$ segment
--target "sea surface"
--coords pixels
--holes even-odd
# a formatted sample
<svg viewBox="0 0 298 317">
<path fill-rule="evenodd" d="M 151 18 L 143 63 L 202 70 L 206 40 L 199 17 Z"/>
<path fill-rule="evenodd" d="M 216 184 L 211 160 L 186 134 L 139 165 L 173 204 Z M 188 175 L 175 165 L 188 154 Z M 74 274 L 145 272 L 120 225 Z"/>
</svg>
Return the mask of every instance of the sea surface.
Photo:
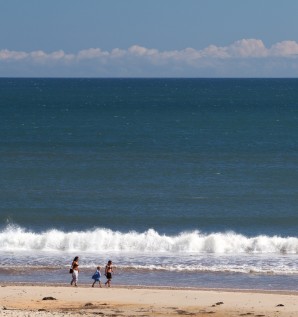
<svg viewBox="0 0 298 317">
<path fill-rule="evenodd" d="M 99 264 L 103 268 L 110 258 L 114 264 L 113 285 L 144 285 L 194 287 L 210 287 L 251 289 L 298 290 L 298 79 L 52 79 L 0 78 L 0 282 L 70 283 L 69 267 L 74 256 L 80 256 L 80 283 L 92 283 L 91 276 Z"/>
</svg>

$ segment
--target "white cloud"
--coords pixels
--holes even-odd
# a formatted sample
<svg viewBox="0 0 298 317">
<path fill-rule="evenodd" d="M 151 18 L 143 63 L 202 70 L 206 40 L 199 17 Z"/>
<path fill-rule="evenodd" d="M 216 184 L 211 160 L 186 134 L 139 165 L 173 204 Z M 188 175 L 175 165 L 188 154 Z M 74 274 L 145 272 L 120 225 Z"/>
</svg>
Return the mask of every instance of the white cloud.
<svg viewBox="0 0 298 317">
<path fill-rule="evenodd" d="M 32 59 L 37 60 L 45 59 L 47 58 L 47 54 L 44 52 L 40 50 L 38 51 L 34 51 L 29 54 L 30 55 Z"/>
<path fill-rule="evenodd" d="M 20 60 L 25 58 L 28 57 L 28 53 L 21 51 L 10 51 L 6 49 L 2 49 L 4 50 L 0 50 L 0 61 L 3 60 L 11 60 L 9 59 L 16 60 Z"/>
<path fill-rule="evenodd" d="M 118 49 L 120 48 L 116 48 L 112 50 L 111 53 L 111 57 L 114 58 L 120 58 L 126 55 L 126 51 L 124 50 Z"/>
<path fill-rule="evenodd" d="M 257 39 L 242 39 L 231 44 L 231 45 L 222 47 L 214 45 L 211 45 L 201 50 L 197 50 L 192 48 L 188 48 L 178 51 L 179 50 L 167 51 L 161 51 L 137 45 L 132 46 L 126 50 L 116 48 L 110 51 L 104 51 L 99 48 L 91 48 L 79 51 L 77 54 L 68 54 L 61 50 L 48 53 L 41 50 L 29 52 L 17 51 L 11 51 L 7 49 L 0 50 L 0 61 L 7 60 L 16 60 L 31 59 L 32 61 L 49 60 L 63 61 L 108 58 L 121 58 L 130 56 L 144 58 L 168 60 L 191 61 L 207 58 L 220 58 L 224 59 L 229 58 L 252 58 L 275 57 L 288 57 L 298 55 L 298 43 L 294 41 L 285 41 L 274 44 L 271 48 L 266 48 L 263 42 Z"/>
<path fill-rule="evenodd" d="M 59 50 L 60 51 L 56 51 L 50 54 L 49 53 L 47 57 L 50 59 L 57 60 L 61 60 L 65 59 L 67 60 L 69 56 L 68 55 L 63 52 L 65 51 Z"/>
<path fill-rule="evenodd" d="M 253 39 L 243 39 L 235 42 L 226 49 L 230 57 L 250 58 L 251 57 L 263 57 L 268 56 L 268 50 L 265 46 L 261 40 Z"/>
<path fill-rule="evenodd" d="M 29 53 L 21 51 L 10 51 L 6 49 L 2 50 L 0 50 L 0 61 L 3 60 L 24 60 L 26 59 L 39 62 L 41 61 L 52 60 L 62 60 L 67 61 L 75 58 L 75 54 L 66 54 L 63 50 L 55 51 L 51 53 L 47 53 L 41 50 L 29 52 Z"/>
<path fill-rule="evenodd" d="M 186 76 L 190 74 L 211 74 L 223 76 L 233 75 L 237 76 L 237 71 L 242 75 L 246 74 L 263 76 L 275 74 L 281 69 L 285 72 L 296 72 L 298 65 L 298 43 L 294 41 L 282 41 L 267 48 L 261 39 L 243 39 L 226 46 L 211 45 L 200 50 L 189 47 L 181 50 L 175 50 L 163 51 L 138 45 L 134 45 L 126 49 L 115 48 L 110 51 L 106 51 L 99 48 L 91 48 L 82 50 L 76 53 L 67 53 L 62 50 L 47 52 L 40 50 L 30 52 L 18 51 L 11 51 L 7 49 L 0 50 L 0 76 L 4 76 L 3 69 L 9 73 L 9 64 L 15 70 L 27 66 L 34 70 L 39 71 L 38 67 L 44 67 L 44 71 L 59 72 L 64 68 L 68 75 L 73 73 L 86 74 L 91 73 L 95 76 L 128 76 L 153 74 L 165 76 L 169 75 Z"/>
<path fill-rule="evenodd" d="M 230 56 L 226 47 L 218 47 L 214 45 L 210 45 L 202 51 L 202 55 L 203 57 L 218 58 L 226 58 L 230 57 Z"/>
<path fill-rule="evenodd" d="M 285 57 L 289 57 L 293 56 L 298 55 L 298 43 L 294 41 L 285 41 L 277 43 L 271 47 L 270 52 L 272 56 Z"/>
<path fill-rule="evenodd" d="M 148 49 L 144 47 L 136 45 L 134 45 L 128 49 L 128 53 L 129 53 L 136 56 L 154 56 L 159 55 L 159 51 L 155 49 Z"/>
<path fill-rule="evenodd" d="M 91 49 L 81 50 L 77 55 L 77 59 L 81 60 L 84 59 L 91 59 L 98 58 L 107 57 L 111 54 L 109 52 L 105 51 L 103 51 L 99 48 L 89 48 Z"/>
</svg>

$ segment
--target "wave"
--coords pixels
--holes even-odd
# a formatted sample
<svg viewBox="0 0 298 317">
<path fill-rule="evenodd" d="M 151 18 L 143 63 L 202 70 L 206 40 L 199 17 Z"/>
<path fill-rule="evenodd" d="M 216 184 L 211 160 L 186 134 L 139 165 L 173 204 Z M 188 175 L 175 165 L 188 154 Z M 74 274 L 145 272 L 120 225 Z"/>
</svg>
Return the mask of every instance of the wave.
<svg viewBox="0 0 298 317">
<path fill-rule="evenodd" d="M 243 265 L 239 266 L 227 265 L 218 265 L 214 264 L 210 265 L 183 265 L 168 265 L 164 266 L 154 265 L 148 265 L 126 266 L 117 266 L 117 271 L 130 272 L 142 272 L 147 273 L 151 271 L 157 271 L 187 273 L 236 273 L 249 274 L 282 275 L 297 275 L 298 271 L 296 267 L 285 267 L 281 265 L 273 267 L 274 266 L 264 265 L 263 267 L 255 265 L 253 266 Z"/>
<path fill-rule="evenodd" d="M 141 233 L 134 231 L 124 233 L 103 228 L 96 228 L 92 230 L 67 232 L 53 229 L 38 233 L 27 230 L 17 226 L 9 225 L 0 232 L 0 251 L 32 251 L 36 250 L 43 251 L 95 252 L 116 252 L 120 251 L 141 253 L 146 252 L 160 253 L 163 252 L 181 253 L 186 252 L 203 253 L 226 254 L 261 253 L 294 254 L 298 254 L 298 237 L 286 237 L 261 235 L 254 237 L 247 237 L 243 235 L 231 232 L 204 234 L 199 231 L 185 232 L 172 236 L 158 233 L 156 230 L 150 229 Z"/>
<path fill-rule="evenodd" d="M 170 273 L 168 272 L 189 274 L 196 273 L 225 273 L 227 274 L 232 273 L 251 274 L 274 275 L 298 275 L 298 269 L 294 267 L 289 267 L 277 266 L 272 267 L 244 266 L 220 265 L 192 265 L 194 266 L 186 265 L 168 265 L 164 266 L 149 264 L 151 265 L 136 265 L 132 266 L 126 265 L 119 265 L 113 266 L 116 268 L 117 274 L 147 274 L 153 272 L 163 272 Z M 5 265 L 0 268 L 0 274 L 9 274 L 25 272 L 29 274 L 33 271 L 36 272 L 53 272 L 53 271 L 65 273 L 69 271 L 69 265 L 49 266 L 51 265 L 29 265 L 23 264 L 21 265 Z M 94 272 L 94 265 L 81 265 L 81 268 L 86 272 Z"/>
</svg>

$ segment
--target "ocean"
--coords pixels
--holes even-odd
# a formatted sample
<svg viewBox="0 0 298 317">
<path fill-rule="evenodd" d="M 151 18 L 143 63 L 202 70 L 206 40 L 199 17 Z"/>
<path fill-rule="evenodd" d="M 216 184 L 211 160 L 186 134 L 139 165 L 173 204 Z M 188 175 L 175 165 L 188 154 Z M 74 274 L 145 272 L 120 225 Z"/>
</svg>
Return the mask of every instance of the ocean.
<svg viewBox="0 0 298 317">
<path fill-rule="evenodd" d="M 0 282 L 70 283 L 69 267 L 74 256 L 80 256 L 80 284 L 92 283 L 91 277 L 98 265 L 103 268 L 109 259 L 113 261 L 115 270 L 113 278 L 113 285 L 132 285 L 181 287 L 298 290 L 298 79 L 86 79 L 0 78 Z"/>
</svg>

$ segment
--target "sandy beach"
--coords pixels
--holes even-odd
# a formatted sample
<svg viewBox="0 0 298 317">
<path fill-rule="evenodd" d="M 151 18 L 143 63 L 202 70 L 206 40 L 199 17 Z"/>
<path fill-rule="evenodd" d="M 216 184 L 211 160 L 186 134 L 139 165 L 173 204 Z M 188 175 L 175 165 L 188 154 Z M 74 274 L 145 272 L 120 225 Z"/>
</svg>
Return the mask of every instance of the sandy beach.
<svg viewBox="0 0 298 317">
<path fill-rule="evenodd" d="M 120 287 L 104 288 L 85 286 L 74 287 L 58 285 L 51 286 L 37 285 L 2 285 L 0 289 L 0 316 L 109 316 L 121 316 L 125 317 L 132 316 L 203 316 L 210 315 L 218 317 L 223 316 L 278 316 L 293 317 L 298 316 L 298 293 L 273 291 L 272 292 L 256 291 L 221 290 L 189 289 L 126 287 Z"/>
</svg>

